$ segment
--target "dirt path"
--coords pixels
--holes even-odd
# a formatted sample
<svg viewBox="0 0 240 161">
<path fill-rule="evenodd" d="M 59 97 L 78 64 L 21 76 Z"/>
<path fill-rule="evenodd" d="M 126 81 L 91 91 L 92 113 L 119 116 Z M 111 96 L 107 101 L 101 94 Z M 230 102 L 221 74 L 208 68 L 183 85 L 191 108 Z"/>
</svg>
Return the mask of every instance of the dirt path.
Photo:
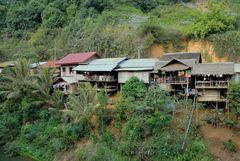
<svg viewBox="0 0 240 161">
<path fill-rule="evenodd" d="M 206 124 L 202 126 L 201 131 L 209 147 L 210 152 L 215 156 L 218 161 L 240 161 L 240 134 L 236 132 L 229 128 L 223 127 L 215 127 L 211 125 L 207 124 Z M 237 152 L 233 153 L 228 152 L 224 147 L 223 142 L 228 141 L 226 140 L 232 139 L 237 145 Z"/>
</svg>

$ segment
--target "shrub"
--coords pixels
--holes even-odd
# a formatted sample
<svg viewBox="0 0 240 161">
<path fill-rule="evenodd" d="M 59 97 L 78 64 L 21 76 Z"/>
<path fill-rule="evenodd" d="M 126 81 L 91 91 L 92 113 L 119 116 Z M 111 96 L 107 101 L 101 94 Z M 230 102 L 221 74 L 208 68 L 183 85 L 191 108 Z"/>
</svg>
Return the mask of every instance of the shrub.
<svg viewBox="0 0 240 161">
<path fill-rule="evenodd" d="M 159 5 L 158 0 L 147 0 L 149 1 L 143 0 L 127 0 L 136 7 L 141 9 L 143 13 L 144 11 L 145 13 L 150 11 Z"/>
<path fill-rule="evenodd" d="M 211 1 L 210 1 L 208 5 L 210 11 L 199 16 L 197 22 L 190 26 L 190 33 L 193 33 L 195 37 L 200 38 L 204 38 L 209 35 L 211 34 L 224 32 L 225 31 L 231 30 L 235 28 L 235 18 L 231 15 L 229 14 L 227 10 L 227 6 L 223 3 L 217 3 L 217 1 L 213 0 Z"/>
<path fill-rule="evenodd" d="M 15 138 L 19 133 L 21 125 L 21 117 L 19 113 L 13 114 L 8 112 L 4 112 L 4 114 L 1 114 L 0 119 L 0 140 L 1 144 L 3 144 L 10 141 L 14 140 Z"/>
<path fill-rule="evenodd" d="M 113 136 L 110 132 L 109 130 L 105 129 L 102 136 L 103 141 L 110 147 L 112 147 L 114 143 L 115 140 L 114 140 Z"/>
<path fill-rule="evenodd" d="M 96 113 L 97 119 L 99 123 L 101 128 L 103 128 L 107 126 L 111 123 L 112 118 L 111 115 L 111 111 L 110 109 L 102 108 L 101 107 L 96 109 Z"/>
<path fill-rule="evenodd" d="M 237 125 L 237 121 L 232 119 L 225 119 L 224 121 L 224 125 L 228 126 L 229 127 L 235 127 L 233 126 Z"/>
<path fill-rule="evenodd" d="M 232 140 L 230 139 L 228 140 L 224 142 L 223 141 L 224 148 L 230 152 L 236 152 L 237 150 L 237 146 L 235 142 Z"/>
<path fill-rule="evenodd" d="M 82 5 L 86 8 L 93 8 L 99 12 L 100 13 L 104 11 L 104 10 L 108 10 L 113 9 L 114 3 L 114 1 L 112 0 L 85 0 L 84 4 Z"/>
<path fill-rule="evenodd" d="M 237 61 L 239 60 L 240 50 L 240 32 L 238 31 L 227 31 L 227 32 L 219 34 L 214 34 L 208 37 L 208 41 L 209 40 L 213 43 L 214 47 L 214 49 L 219 57 L 226 57 L 230 60 L 233 61 Z"/>
<path fill-rule="evenodd" d="M 162 128 L 165 128 L 170 126 L 171 124 L 171 120 L 172 120 L 171 116 L 168 115 L 164 113 L 160 112 L 156 112 L 146 120 L 147 124 L 150 126 L 153 131 L 153 132 L 157 133 L 161 131 Z"/>
<path fill-rule="evenodd" d="M 121 100 L 117 102 L 116 107 L 116 111 L 115 109 L 116 114 L 116 118 L 118 121 L 125 120 L 133 114 L 135 110 L 133 103 L 129 101 L 122 99 Z"/>
<path fill-rule="evenodd" d="M 229 87 L 229 91 L 230 103 L 230 107 L 232 111 L 236 116 L 240 116 L 240 99 L 239 101 L 240 93 L 240 83 L 231 83 Z"/>
<path fill-rule="evenodd" d="M 157 86 L 151 86 L 146 94 L 146 95 L 143 102 L 145 103 L 145 109 L 148 109 L 154 111 L 171 111 L 175 110 L 175 106 L 173 98 L 169 95 L 169 93 L 163 90 Z"/>
<path fill-rule="evenodd" d="M 191 152 L 198 154 L 199 154 L 207 150 L 207 148 L 205 144 L 201 141 L 194 141 L 190 147 Z"/>
<path fill-rule="evenodd" d="M 128 98 L 139 99 L 143 98 L 147 90 L 147 87 L 141 79 L 140 81 L 137 77 L 133 77 L 129 79 L 123 87 L 122 89 L 123 97 Z"/>
<path fill-rule="evenodd" d="M 82 149 L 77 152 L 77 157 L 78 161 L 112 161 L 125 161 L 129 160 L 125 158 L 120 155 L 115 151 L 111 149 L 106 145 L 102 143 L 98 143 L 94 145 L 91 145 L 91 144 Z"/>
<path fill-rule="evenodd" d="M 176 156 L 176 161 L 179 160 L 199 160 L 210 161 L 214 161 L 214 159 L 207 150 L 207 148 L 203 141 L 197 139 L 193 141 L 186 150 L 183 154 L 184 155 L 181 155 L 177 157 Z"/>
<path fill-rule="evenodd" d="M 19 148 L 19 142 L 15 141 L 11 141 L 13 142 L 8 142 L 8 143 L 4 145 L 4 153 L 7 155 L 13 157 L 11 156 L 15 156 L 19 154 L 19 150 L 20 146 Z"/>
<path fill-rule="evenodd" d="M 122 130 L 122 134 L 124 138 L 130 142 L 140 141 L 143 137 L 143 123 L 144 121 L 140 119 L 136 118 L 131 118 L 125 125 Z"/>
<path fill-rule="evenodd" d="M 37 138 L 37 131 L 36 127 L 29 124 L 27 124 L 22 127 L 22 132 L 21 132 L 23 136 L 23 138 L 30 142 L 31 142 L 35 139 Z"/>
</svg>

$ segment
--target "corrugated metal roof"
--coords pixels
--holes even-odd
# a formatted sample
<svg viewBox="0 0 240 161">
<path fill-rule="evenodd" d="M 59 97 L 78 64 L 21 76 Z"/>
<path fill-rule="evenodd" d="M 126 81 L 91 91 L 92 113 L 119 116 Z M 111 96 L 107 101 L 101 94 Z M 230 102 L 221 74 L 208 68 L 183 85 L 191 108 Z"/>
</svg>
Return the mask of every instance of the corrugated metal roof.
<svg viewBox="0 0 240 161">
<path fill-rule="evenodd" d="M 127 57 L 122 57 L 120 58 L 108 58 L 96 59 L 90 62 L 89 65 L 118 65 L 123 61 L 127 59 Z"/>
<path fill-rule="evenodd" d="M 73 70 L 80 71 L 90 72 L 94 71 L 98 72 L 98 71 L 102 72 L 103 71 L 109 72 L 114 70 L 117 66 L 125 60 L 128 58 L 126 57 L 122 57 L 124 58 L 110 58 L 96 59 L 90 62 L 89 64 L 85 65 L 80 65 L 74 68 Z"/>
<path fill-rule="evenodd" d="M 153 67 L 151 68 L 124 68 L 116 69 L 116 71 L 147 71 L 155 69 Z"/>
<path fill-rule="evenodd" d="M 190 69 L 190 67 L 186 65 L 182 64 L 172 64 L 161 68 L 161 71 L 178 71 Z"/>
<path fill-rule="evenodd" d="M 180 59 L 182 60 L 178 59 L 174 58 L 174 59 L 169 60 L 171 61 L 158 61 L 155 66 L 154 68 L 156 72 L 158 70 L 170 71 L 185 70 L 189 68 L 189 67 L 193 67 L 195 65 L 196 61 L 195 59 Z M 178 65 L 171 65 L 171 67 L 169 66 L 168 68 L 168 64 L 169 65 L 174 62 L 178 64 L 182 64 L 182 66 Z"/>
<path fill-rule="evenodd" d="M 115 65 L 80 65 L 76 67 L 72 70 L 78 71 L 91 72 L 95 72 L 93 71 L 98 72 L 109 71 L 109 72 L 113 70 L 115 70 L 113 69 L 117 66 Z"/>
<path fill-rule="evenodd" d="M 129 59 L 131 60 L 124 61 L 124 62 L 120 64 L 118 69 L 115 70 L 117 71 L 142 71 L 153 70 L 156 62 L 158 62 L 158 59 Z"/>
<path fill-rule="evenodd" d="M 31 69 L 32 68 L 35 68 L 42 65 L 48 63 L 46 62 L 36 62 L 38 63 L 34 63 L 30 64 Z"/>
<path fill-rule="evenodd" d="M 176 59 L 192 59 L 196 60 L 197 63 L 201 63 L 202 61 L 201 57 L 201 53 L 197 52 L 179 52 L 175 53 L 167 53 L 163 54 L 163 56 L 159 59 L 162 61 L 167 61 L 171 60 L 175 58 Z"/>
<path fill-rule="evenodd" d="M 14 61 L 9 61 L 1 63 L 0 64 L 0 68 L 8 67 L 9 66 L 14 66 L 16 62 Z"/>
<path fill-rule="evenodd" d="M 156 63 L 154 67 L 155 70 L 159 70 L 170 61 L 159 61 L 157 62 Z"/>
<path fill-rule="evenodd" d="M 69 84 L 73 84 L 78 82 L 76 78 L 74 77 L 66 77 L 62 76 L 64 77 L 60 77 L 56 80 L 53 82 L 56 82 L 60 80 L 62 80 Z"/>
<path fill-rule="evenodd" d="M 226 62 L 222 63 L 209 63 L 197 64 L 193 67 L 192 72 L 193 75 L 206 75 L 210 74 L 211 76 L 211 74 L 216 75 L 228 74 L 230 75 L 234 74 L 234 63 L 232 62 Z"/>
<path fill-rule="evenodd" d="M 42 65 L 40 65 L 40 67 L 45 68 L 57 68 L 61 66 L 56 64 L 57 61 L 53 60 L 52 61 L 48 61 L 48 62 Z"/>
<path fill-rule="evenodd" d="M 129 60 L 128 60 L 122 63 L 122 65 L 121 63 L 119 67 L 122 68 L 139 68 L 150 67 L 154 67 L 156 62 L 160 61 L 157 59 L 131 59 Z"/>
<path fill-rule="evenodd" d="M 236 73 L 240 73 L 240 64 L 234 64 L 234 72 Z"/>
<path fill-rule="evenodd" d="M 91 58 L 95 56 L 99 57 L 99 55 L 95 52 L 86 52 L 84 53 L 75 53 L 69 54 L 60 60 L 55 63 L 58 65 L 62 65 L 75 64 L 79 64 L 84 63 Z"/>
</svg>

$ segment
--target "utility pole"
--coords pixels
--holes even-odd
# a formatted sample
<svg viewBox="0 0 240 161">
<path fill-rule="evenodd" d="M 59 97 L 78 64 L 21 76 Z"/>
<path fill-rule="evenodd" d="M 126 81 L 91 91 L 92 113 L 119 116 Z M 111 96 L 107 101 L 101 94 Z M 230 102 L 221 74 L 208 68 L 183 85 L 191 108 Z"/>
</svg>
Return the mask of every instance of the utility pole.
<svg viewBox="0 0 240 161">
<path fill-rule="evenodd" d="M 138 58 L 139 60 L 141 57 L 141 53 L 140 48 L 139 46 L 137 50 Z"/>
<path fill-rule="evenodd" d="M 186 131 L 185 132 L 184 139 L 182 144 L 182 148 L 181 146 L 182 150 L 184 150 L 187 138 L 192 122 L 192 118 L 193 118 L 194 111 L 196 108 L 196 102 L 197 96 L 195 93 L 194 97 L 193 106 L 192 107 L 192 111 L 191 111 L 189 120 Z"/>
</svg>

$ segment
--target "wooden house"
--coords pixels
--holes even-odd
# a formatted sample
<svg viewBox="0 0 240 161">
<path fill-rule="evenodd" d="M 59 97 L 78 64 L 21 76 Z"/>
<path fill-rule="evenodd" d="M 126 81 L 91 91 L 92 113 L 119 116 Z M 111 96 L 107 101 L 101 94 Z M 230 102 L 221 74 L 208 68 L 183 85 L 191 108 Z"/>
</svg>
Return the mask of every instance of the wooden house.
<svg viewBox="0 0 240 161">
<path fill-rule="evenodd" d="M 68 77 L 62 76 L 64 77 L 59 77 L 54 81 L 53 88 L 60 91 L 65 94 L 68 94 L 77 92 L 77 82 L 78 82 L 76 78 L 74 77 Z"/>
<path fill-rule="evenodd" d="M 233 81 L 238 82 L 240 82 L 240 64 L 234 64 L 234 74 Z"/>
<path fill-rule="evenodd" d="M 73 93 L 77 87 L 77 82 L 78 82 L 76 78 L 76 72 L 72 71 L 74 70 L 72 69 L 80 64 L 87 64 L 91 61 L 99 58 L 100 56 L 95 52 L 87 52 L 85 53 L 76 53 L 70 54 L 61 59 L 55 63 L 55 66 L 60 66 L 60 78 L 59 78 L 54 82 L 53 87 L 56 89 L 63 91 L 63 93 L 67 94 L 69 93 Z"/>
<path fill-rule="evenodd" d="M 175 53 L 171 54 L 164 54 L 160 61 L 156 63 L 155 68 L 155 72 L 154 79 L 157 84 L 161 87 L 175 94 L 180 92 L 184 94 L 186 98 L 192 95 L 197 95 L 197 101 L 207 104 L 216 108 L 223 108 L 227 109 L 229 100 L 228 97 L 228 86 L 234 75 L 237 80 L 236 72 L 238 69 L 234 64 L 233 62 L 217 63 L 202 63 L 201 57 L 200 53 Z"/>
<path fill-rule="evenodd" d="M 146 84 L 150 84 L 153 81 L 152 72 L 154 69 L 155 63 L 158 62 L 158 59 L 131 59 L 125 61 L 118 66 L 120 67 L 115 70 L 118 72 L 118 82 L 120 85 L 125 84 L 127 80 L 134 76 L 139 78 L 139 79 L 144 81 Z"/>
<path fill-rule="evenodd" d="M 163 54 L 163 55 L 160 59 L 155 65 L 154 70 L 154 82 L 160 86 L 160 87 L 173 93 L 174 94 L 178 93 L 182 93 L 188 96 L 189 94 L 194 92 L 194 82 L 192 81 L 192 77 L 191 73 L 194 66 L 202 62 L 201 55 L 200 53 L 184 53 L 181 52 L 177 53 L 169 53 Z"/>
<path fill-rule="evenodd" d="M 232 62 L 225 62 L 223 63 L 208 63 L 198 64 L 193 68 L 192 73 L 193 81 L 195 84 L 196 93 L 198 97 L 197 96 L 197 101 L 207 103 L 217 108 L 221 107 L 227 109 L 229 100 L 228 97 L 228 89 L 229 83 L 234 75 L 234 63 Z"/>
<path fill-rule="evenodd" d="M 179 93 L 183 93 L 187 94 L 194 89 L 194 87 L 192 81 L 191 74 L 193 67 L 196 64 L 195 59 L 179 59 L 173 58 L 172 60 L 168 61 L 160 61 L 156 63 L 155 68 L 154 82 L 158 84 L 161 88 L 169 91 L 173 93 L 174 94 Z"/>
<path fill-rule="evenodd" d="M 84 53 L 73 53 L 68 55 L 56 62 L 56 65 L 60 65 L 60 70 L 61 76 L 75 76 L 75 73 L 73 72 L 73 68 L 81 64 L 87 64 L 91 61 L 95 59 L 97 59 L 101 57 L 95 52 L 86 52 Z"/>
<path fill-rule="evenodd" d="M 79 65 L 72 70 L 75 71 L 76 71 L 76 77 L 78 81 L 85 82 L 89 82 L 93 85 L 96 85 L 98 90 L 98 91 L 103 90 L 107 91 L 108 92 L 112 92 L 117 91 L 118 87 L 117 80 L 118 80 L 118 76 L 116 71 L 114 69 L 118 68 L 118 66 L 128 58 L 124 57 L 122 58 L 105 58 L 92 60 L 89 64 L 83 65 Z"/>
</svg>

